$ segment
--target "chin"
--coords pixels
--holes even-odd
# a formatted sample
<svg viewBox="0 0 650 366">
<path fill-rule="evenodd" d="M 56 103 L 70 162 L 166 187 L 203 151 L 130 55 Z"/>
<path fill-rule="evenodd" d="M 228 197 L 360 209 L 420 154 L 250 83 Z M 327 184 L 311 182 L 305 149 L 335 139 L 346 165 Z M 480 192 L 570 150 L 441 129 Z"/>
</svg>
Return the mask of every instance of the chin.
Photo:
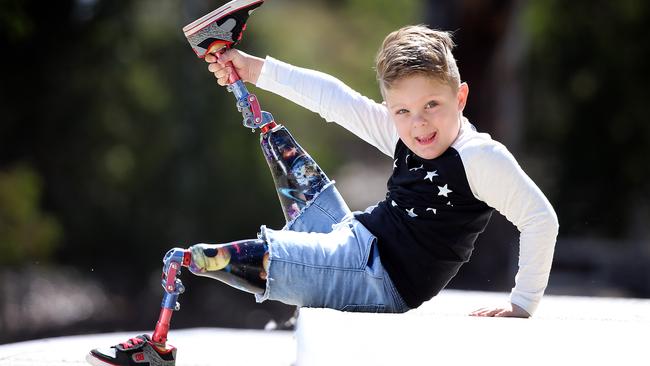
<svg viewBox="0 0 650 366">
<path fill-rule="evenodd" d="M 436 151 L 417 151 L 415 152 L 417 156 L 423 159 L 428 160 L 434 159 L 438 157 L 442 154 L 442 152 Z"/>
<path fill-rule="evenodd" d="M 437 154 L 430 154 L 423 157 L 423 158 L 427 160 L 431 160 L 436 158 L 440 156 L 441 154 L 439 153 L 435 153 Z"/>
</svg>

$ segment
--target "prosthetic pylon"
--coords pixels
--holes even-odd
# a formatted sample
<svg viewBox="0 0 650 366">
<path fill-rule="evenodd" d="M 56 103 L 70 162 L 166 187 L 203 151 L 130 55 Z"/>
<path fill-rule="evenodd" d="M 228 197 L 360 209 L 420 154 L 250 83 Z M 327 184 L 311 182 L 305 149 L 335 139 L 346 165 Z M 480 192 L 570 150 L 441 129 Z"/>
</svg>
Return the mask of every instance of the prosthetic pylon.
<svg viewBox="0 0 650 366">
<path fill-rule="evenodd" d="M 181 273 L 181 267 L 189 265 L 191 258 L 190 252 L 186 250 L 176 248 L 168 251 L 163 260 L 163 265 L 161 285 L 165 291 L 161 305 L 161 311 L 152 336 L 152 341 L 159 347 L 164 348 L 166 345 L 167 337 L 173 312 L 180 310 L 180 303 L 177 301 L 180 294 L 184 292 L 185 288 L 181 281 L 178 277 Z"/>
</svg>

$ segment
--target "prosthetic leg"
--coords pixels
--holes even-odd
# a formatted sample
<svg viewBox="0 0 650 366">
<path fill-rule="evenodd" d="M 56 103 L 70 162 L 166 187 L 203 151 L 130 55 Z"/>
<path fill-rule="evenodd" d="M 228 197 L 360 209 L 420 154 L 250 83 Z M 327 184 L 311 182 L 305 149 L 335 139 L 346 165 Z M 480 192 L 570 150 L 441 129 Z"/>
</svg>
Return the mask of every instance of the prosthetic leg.
<svg viewBox="0 0 650 366">
<path fill-rule="evenodd" d="M 164 257 L 161 283 L 164 291 L 160 314 L 152 336 L 144 334 L 107 349 L 93 349 L 85 358 L 92 365 L 150 365 L 175 366 L 176 348 L 166 343 L 173 312 L 181 309 L 177 299 L 185 289 L 179 277 L 182 267 L 187 267 L 193 274 L 213 278 L 246 292 L 261 294 L 265 291 L 268 265 L 268 244 L 262 239 L 252 239 L 223 244 L 197 244 L 187 249 L 177 248 L 171 249 Z M 243 125 L 254 130 L 259 128 L 261 132 L 260 141 L 262 151 L 271 171 L 284 216 L 288 224 L 298 217 L 311 200 L 331 182 L 317 164 L 297 142 L 285 127 L 276 123 L 270 113 L 261 110 L 257 97 L 249 92 L 234 70 L 227 89 L 235 95 L 237 108 L 243 114 Z M 250 13 L 262 4 L 264 0 L 234 0 L 183 28 L 183 30 L 195 53 L 202 58 L 208 53 L 219 55 L 240 41 Z"/>
</svg>

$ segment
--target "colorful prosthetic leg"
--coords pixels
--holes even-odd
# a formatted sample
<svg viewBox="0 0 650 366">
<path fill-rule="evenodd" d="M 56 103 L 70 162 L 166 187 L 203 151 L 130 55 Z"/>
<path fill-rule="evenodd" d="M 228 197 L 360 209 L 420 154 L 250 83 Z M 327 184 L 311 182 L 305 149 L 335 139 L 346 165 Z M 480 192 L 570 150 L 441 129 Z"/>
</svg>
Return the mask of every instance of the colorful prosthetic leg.
<svg viewBox="0 0 650 366">
<path fill-rule="evenodd" d="M 179 310 L 178 297 L 185 289 L 179 278 L 181 267 L 187 267 L 196 275 L 210 277 L 247 292 L 261 294 L 265 292 L 269 257 L 267 243 L 259 238 L 223 244 L 198 244 L 186 249 L 176 248 L 169 251 L 163 259 L 162 284 L 165 292 L 161 306 L 161 312 L 152 337 L 142 335 L 107 349 L 94 349 L 87 356 L 87 361 L 94 365 L 154 365 L 171 366 L 175 365 L 176 349 L 166 343 L 173 311 Z M 235 95 L 237 108 L 243 114 L 243 126 L 261 130 L 260 144 L 264 155 L 271 171 L 285 219 L 289 223 L 295 219 L 316 195 L 326 187 L 330 181 L 317 164 L 296 141 L 284 126 L 276 124 L 271 114 L 261 110 L 257 97 L 249 92 L 237 74 L 232 72 L 227 89 Z M 240 41 L 250 13 L 262 4 L 264 0 L 234 0 L 183 28 L 184 33 L 198 57 L 203 58 L 208 52 L 218 56 L 226 49 L 232 47 Z"/>
</svg>

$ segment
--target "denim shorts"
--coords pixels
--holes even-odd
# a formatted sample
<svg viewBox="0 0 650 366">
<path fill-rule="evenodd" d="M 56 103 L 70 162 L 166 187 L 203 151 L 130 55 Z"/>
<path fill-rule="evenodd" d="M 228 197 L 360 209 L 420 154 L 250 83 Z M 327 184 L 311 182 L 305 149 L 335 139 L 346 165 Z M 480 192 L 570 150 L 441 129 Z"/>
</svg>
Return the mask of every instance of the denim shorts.
<svg viewBox="0 0 650 366">
<path fill-rule="evenodd" d="M 265 294 L 255 295 L 258 303 L 269 299 L 297 306 L 328 308 L 346 311 L 403 313 L 409 310 L 381 263 L 375 237 L 360 222 L 356 220 L 334 185 L 330 184 L 323 189 L 303 210 L 301 214 L 281 230 L 273 230 L 262 226 L 259 236 L 269 244 L 270 260 Z"/>
</svg>

